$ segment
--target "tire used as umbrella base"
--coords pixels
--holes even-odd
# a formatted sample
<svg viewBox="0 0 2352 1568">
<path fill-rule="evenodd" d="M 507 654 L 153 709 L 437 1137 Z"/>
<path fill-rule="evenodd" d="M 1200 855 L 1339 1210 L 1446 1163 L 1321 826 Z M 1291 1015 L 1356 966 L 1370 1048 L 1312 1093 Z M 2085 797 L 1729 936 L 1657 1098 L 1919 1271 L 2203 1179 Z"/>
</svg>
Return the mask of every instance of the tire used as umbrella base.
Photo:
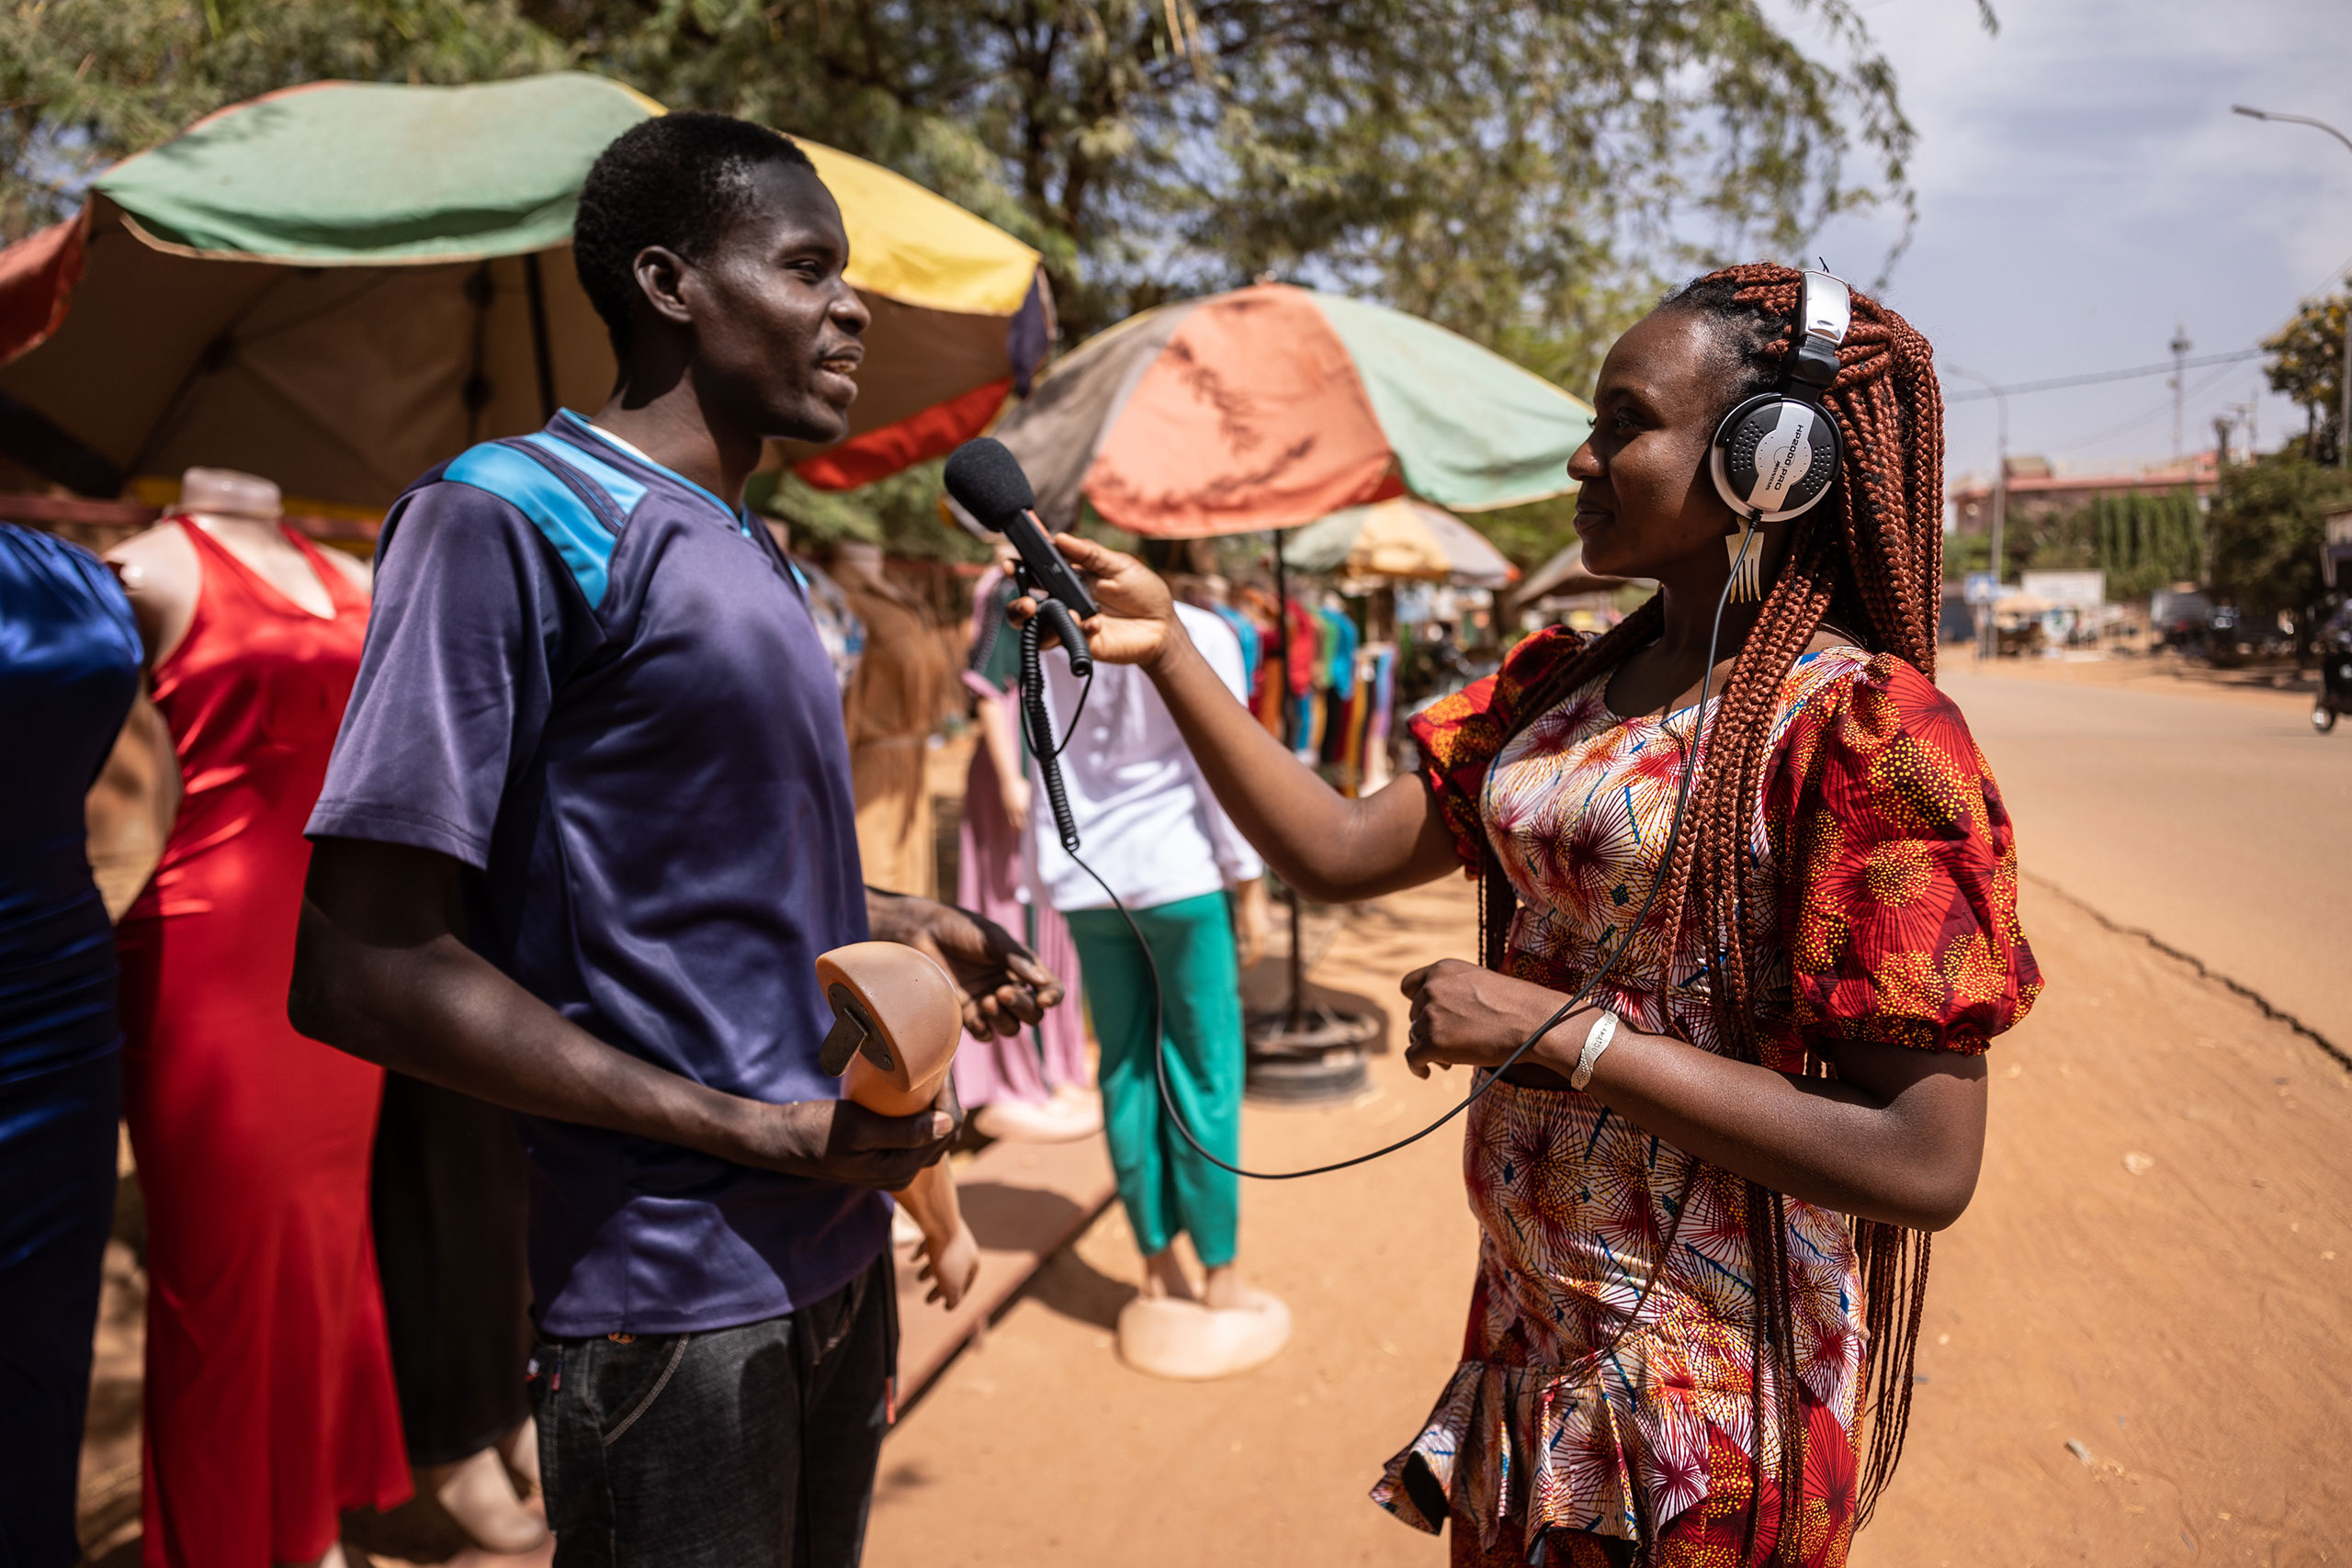
<svg viewBox="0 0 2352 1568">
<path fill-rule="evenodd" d="M 1353 1098 L 1368 1087 L 1367 1049 L 1381 1029 L 1381 1021 L 1370 1015 L 1319 1007 L 1312 1009 L 1295 1030 L 1288 1011 L 1251 1013 L 1245 1021 L 1247 1049 L 1245 1095 L 1254 1101 L 1285 1104 L 1319 1103 Z"/>
</svg>

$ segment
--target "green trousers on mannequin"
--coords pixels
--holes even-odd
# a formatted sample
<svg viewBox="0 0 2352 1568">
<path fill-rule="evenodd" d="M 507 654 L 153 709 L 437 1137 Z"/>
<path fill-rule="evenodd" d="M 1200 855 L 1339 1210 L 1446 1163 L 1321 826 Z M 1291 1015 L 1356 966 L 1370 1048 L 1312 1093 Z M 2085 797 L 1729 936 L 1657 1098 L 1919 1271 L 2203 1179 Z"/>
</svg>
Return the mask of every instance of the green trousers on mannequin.
<svg viewBox="0 0 2352 1568">
<path fill-rule="evenodd" d="M 1147 1256 L 1165 1249 L 1180 1233 L 1189 1235 L 1202 1264 L 1212 1269 L 1233 1261 L 1237 1241 L 1239 1179 L 1201 1158 L 1170 1121 L 1159 1098 L 1153 981 L 1144 951 L 1116 909 L 1069 911 L 1067 921 L 1079 951 L 1084 992 L 1101 1048 L 1099 1075 L 1106 1134 L 1121 1199 L 1138 1246 Z M 1244 1081 L 1244 1040 L 1233 929 L 1226 894 L 1217 892 L 1133 912 L 1157 965 L 1162 988 L 1170 1093 L 1200 1144 L 1231 1164 L 1238 1162 L 1240 1105 Z"/>
</svg>

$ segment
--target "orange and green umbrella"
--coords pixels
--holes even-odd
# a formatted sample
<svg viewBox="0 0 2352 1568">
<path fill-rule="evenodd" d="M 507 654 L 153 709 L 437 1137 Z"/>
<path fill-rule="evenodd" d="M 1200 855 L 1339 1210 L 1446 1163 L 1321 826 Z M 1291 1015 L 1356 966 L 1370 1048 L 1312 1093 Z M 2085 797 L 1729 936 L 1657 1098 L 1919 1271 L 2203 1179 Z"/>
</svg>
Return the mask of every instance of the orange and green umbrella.
<svg viewBox="0 0 2352 1568">
<path fill-rule="evenodd" d="M 1193 537 L 1302 525 L 1349 506 L 1406 494 L 1457 511 L 1489 511 L 1573 491 L 1566 463 L 1591 428 L 1591 407 L 1522 367 L 1454 333 L 1405 312 L 1295 286 L 1271 283 L 1148 310 L 1096 336 L 1064 357 L 995 431 L 1030 472 L 1044 519 L 1066 528 L 1086 505 L 1111 524 L 1150 536 Z"/>
<path fill-rule="evenodd" d="M 191 463 L 250 468 L 315 507 L 379 510 L 420 472 L 474 441 L 536 429 L 558 404 L 599 405 L 616 377 L 605 333 L 577 282 L 568 250 L 580 185 L 602 148 L 662 106 L 606 78 L 569 73 L 449 88 L 321 81 L 231 107 L 105 173 L 80 214 L 0 253 L 0 451 L 85 495 L 171 483 Z M 1043 358 L 1053 327 L 1037 252 L 909 180 L 833 149 L 801 143 L 841 205 L 854 255 L 849 276 L 875 312 L 849 438 L 787 457 L 811 483 L 843 489 L 944 451 L 985 427 Z"/>
</svg>

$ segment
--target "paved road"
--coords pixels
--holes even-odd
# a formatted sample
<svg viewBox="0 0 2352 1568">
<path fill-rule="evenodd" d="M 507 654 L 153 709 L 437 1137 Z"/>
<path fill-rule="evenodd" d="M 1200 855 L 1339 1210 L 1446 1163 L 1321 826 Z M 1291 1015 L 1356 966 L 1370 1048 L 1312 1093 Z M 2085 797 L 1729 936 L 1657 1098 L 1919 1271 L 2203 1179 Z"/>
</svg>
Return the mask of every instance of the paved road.
<svg viewBox="0 0 2352 1568">
<path fill-rule="evenodd" d="M 2352 726 L 2323 738 L 2311 732 L 2304 705 L 2285 697 L 2199 696 L 1984 676 L 1955 663 L 1941 682 L 1963 708 L 2018 823 L 2023 868 L 2086 902 L 2112 919 L 2145 929 L 2287 1010 L 2342 1047 L 2352 1043 Z"/>
</svg>

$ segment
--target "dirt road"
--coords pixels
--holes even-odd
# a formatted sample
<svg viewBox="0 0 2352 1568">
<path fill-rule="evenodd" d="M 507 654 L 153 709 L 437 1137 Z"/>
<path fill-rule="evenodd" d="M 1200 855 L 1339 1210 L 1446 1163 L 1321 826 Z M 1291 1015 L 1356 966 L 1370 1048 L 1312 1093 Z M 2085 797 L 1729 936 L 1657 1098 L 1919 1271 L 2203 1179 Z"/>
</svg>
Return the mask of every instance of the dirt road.
<svg viewBox="0 0 2352 1568">
<path fill-rule="evenodd" d="M 1994 1049 L 1991 1135 L 1976 1201 L 1937 1247 L 1908 1460 L 1853 1557 L 1857 1567 L 2229 1562 L 2294 1565 L 2352 1560 L 2352 1480 L 2342 1461 L 2352 1429 L 2352 1079 L 2302 1036 L 2048 888 L 2030 886 L 2023 916 L 2050 985 L 2041 1008 Z M 1227 1384 L 1171 1385 L 1129 1372 L 1115 1359 L 1109 1329 L 1138 1261 L 1114 1208 L 934 1388 L 890 1439 L 867 1562 L 883 1568 L 927 1564 L 1442 1563 L 1444 1551 L 1363 1500 L 1383 1461 L 1412 1436 L 1456 1356 L 1475 1246 L 1450 1127 L 1403 1156 L 1333 1179 L 1252 1187 L 1244 1194 L 1244 1259 L 1295 1308 L 1300 1337 L 1275 1364 Z M 2287 820 L 2329 800 L 2336 774 L 2299 768 L 2290 707 L 2107 694 L 1964 677 L 1954 681 L 2019 815 L 2031 869 L 2182 943 L 2233 934 L 2209 961 L 2266 986 L 2293 978 L 2291 920 L 2263 913 L 2318 889 L 2347 836 L 2315 852 Z M 1359 908 L 1317 972 L 1320 981 L 1394 1003 L 1395 976 L 1435 956 L 1469 952 L 1474 902 L 1459 883 Z M 1250 1160 L 1285 1166 L 1365 1147 L 1443 1109 L 1460 1085 L 1416 1082 L 1387 1058 L 1369 1103 L 1327 1111 L 1250 1110 L 1244 1143 Z M 2188 866 L 2144 865 L 2134 826 L 2155 821 Z M 2343 1017 L 2317 984 L 2287 994 L 2316 1021 Z M 2119 704 L 2188 701 L 2196 715 Z"/>
<path fill-rule="evenodd" d="M 1941 679 L 1966 713 L 2018 822 L 2027 869 L 2122 922 L 2143 928 L 2256 990 L 2349 1051 L 2352 1047 L 2352 727 L 2317 737 L 2309 726 L 2310 699 L 2283 694 L 2166 692 L 2027 678 L 2007 660 L 1984 674 L 1956 660 Z"/>
</svg>

